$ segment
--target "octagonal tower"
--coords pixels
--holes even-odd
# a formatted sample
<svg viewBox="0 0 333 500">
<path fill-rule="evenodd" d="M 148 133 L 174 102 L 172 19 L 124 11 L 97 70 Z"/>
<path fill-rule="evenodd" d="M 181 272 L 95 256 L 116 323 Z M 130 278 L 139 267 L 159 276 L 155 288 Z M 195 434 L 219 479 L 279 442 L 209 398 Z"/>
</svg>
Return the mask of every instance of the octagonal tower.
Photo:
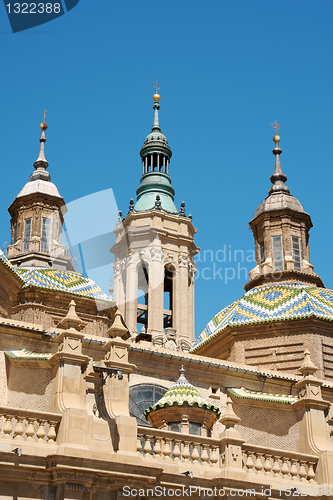
<svg viewBox="0 0 333 500">
<path fill-rule="evenodd" d="M 174 192 L 169 171 L 172 153 L 167 140 L 159 125 L 160 96 L 156 93 L 153 97 L 154 103 L 154 121 L 152 129 L 146 138 L 140 153 L 142 161 L 142 175 L 138 189 L 136 203 L 131 199 L 127 215 L 120 220 L 114 231 L 116 235 L 116 242 L 111 249 L 115 256 L 114 275 L 115 300 L 124 318 L 131 335 L 138 342 L 148 342 L 173 350 L 188 350 L 194 342 L 194 277 L 195 269 L 194 256 L 199 251 L 194 242 L 195 229 L 192 223 L 192 217 L 185 214 L 185 203 L 181 202 L 181 207 L 178 211 L 174 202 Z"/>
</svg>

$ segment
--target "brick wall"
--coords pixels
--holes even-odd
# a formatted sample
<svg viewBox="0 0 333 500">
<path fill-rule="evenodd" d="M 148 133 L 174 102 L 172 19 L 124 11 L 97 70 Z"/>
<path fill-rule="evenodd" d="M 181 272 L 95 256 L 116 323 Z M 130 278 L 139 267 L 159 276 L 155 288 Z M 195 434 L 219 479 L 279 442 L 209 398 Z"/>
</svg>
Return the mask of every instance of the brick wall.
<svg viewBox="0 0 333 500">
<path fill-rule="evenodd" d="M 8 383 L 7 406 L 12 407 L 41 411 L 49 411 L 49 404 L 51 389 L 51 369 L 33 368 L 26 366 L 21 367 L 12 363 L 9 363 Z"/>
<path fill-rule="evenodd" d="M 293 411 L 289 411 L 234 404 L 233 407 L 235 412 L 241 419 L 240 423 L 235 428 L 241 433 L 242 437 L 248 443 L 259 445 L 266 447 L 277 448 L 292 451 L 298 451 L 298 425 L 296 421 L 296 416 Z"/>
</svg>

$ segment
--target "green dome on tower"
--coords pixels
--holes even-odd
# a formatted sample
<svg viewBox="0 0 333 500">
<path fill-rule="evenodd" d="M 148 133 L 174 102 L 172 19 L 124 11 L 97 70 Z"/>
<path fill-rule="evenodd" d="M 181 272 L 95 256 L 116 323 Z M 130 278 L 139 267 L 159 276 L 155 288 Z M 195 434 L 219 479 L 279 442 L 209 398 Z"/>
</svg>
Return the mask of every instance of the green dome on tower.
<svg viewBox="0 0 333 500">
<path fill-rule="evenodd" d="M 154 101 L 154 123 L 151 131 L 147 136 L 141 149 L 140 155 L 142 159 L 142 176 L 140 180 L 140 185 L 136 191 L 137 197 L 137 202 L 133 208 L 134 212 L 140 212 L 155 209 L 161 210 L 178 216 L 179 212 L 174 203 L 174 196 L 175 192 L 171 185 L 171 179 L 169 175 L 169 165 L 172 154 L 166 137 L 162 132 L 159 123 L 160 96 L 156 93 L 153 97 Z"/>
</svg>

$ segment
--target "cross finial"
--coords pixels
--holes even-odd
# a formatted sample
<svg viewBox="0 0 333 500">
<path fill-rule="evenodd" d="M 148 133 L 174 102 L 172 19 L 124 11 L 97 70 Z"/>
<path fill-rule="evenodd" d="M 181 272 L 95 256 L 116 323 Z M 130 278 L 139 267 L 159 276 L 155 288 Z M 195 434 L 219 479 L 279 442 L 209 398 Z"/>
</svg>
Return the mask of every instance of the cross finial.
<svg viewBox="0 0 333 500">
<path fill-rule="evenodd" d="M 282 127 L 277 123 L 276 119 L 271 125 L 275 130 L 276 136 L 278 133 L 278 129 Z"/>
<path fill-rule="evenodd" d="M 157 94 L 159 89 L 161 88 L 157 81 L 157 79 L 154 84 L 153 82 L 153 86 L 155 89 L 155 93 Z"/>
<path fill-rule="evenodd" d="M 43 121 L 45 124 L 46 113 L 47 115 L 47 111 L 45 108 L 43 115 Z"/>
</svg>

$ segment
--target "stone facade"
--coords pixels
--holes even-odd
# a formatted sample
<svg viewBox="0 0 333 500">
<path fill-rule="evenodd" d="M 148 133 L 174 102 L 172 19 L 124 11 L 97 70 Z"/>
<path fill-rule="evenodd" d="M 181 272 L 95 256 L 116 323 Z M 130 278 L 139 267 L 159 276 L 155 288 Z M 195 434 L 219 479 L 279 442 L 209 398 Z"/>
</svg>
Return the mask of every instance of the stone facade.
<svg viewBox="0 0 333 500">
<path fill-rule="evenodd" d="M 158 496 L 187 498 L 189 493 L 196 499 L 208 496 L 243 497 L 247 489 L 254 498 L 287 498 L 295 494 L 313 498 L 333 498 L 333 408 L 332 359 L 333 346 L 329 305 L 331 292 L 322 290 L 322 282 L 309 263 L 308 246 L 309 215 L 301 213 L 297 200 L 289 200 L 290 206 L 281 213 L 266 200 L 252 222 L 256 246 L 263 240 L 267 253 L 273 236 L 283 236 L 284 257 L 272 255 L 282 268 L 283 282 L 301 281 L 293 288 L 257 290 L 269 304 L 284 294 L 302 293 L 302 300 L 327 301 L 326 318 L 317 313 L 306 317 L 264 319 L 259 321 L 252 311 L 252 323 L 227 323 L 190 349 L 194 340 L 194 256 L 198 249 L 194 242 L 195 229 L 182 204 L 179 212 L 174 205 L 169 170 L 171 150 L 159 126 L 159 95 L 154 95 L 154 125 L 141 150 L 143 171 L 136 205 L 131 199 L 129 212 L 115 228 L 115 303 L 95 287 L 89 288 L 83 276 L 79 276 L 88 292 L 84 297 L 82 289 L 67 289 L 64 284 L 73 274 L 62 274 L 64 261 L 52 261 L 59 269 L 60 286 L 24 280 L 13 247 L 22 235 L 21 209 L 33 220 L 30 244 L 38 242 L 41 213 L 37 195 L 25 207 L 16 200 L 12 205 L 12 245 L 8 252 L 11 262 L 0 255 L 0 500 L 117 500 L 125 496 L 151 498 Z M 42 189 L 38 181 L 43 181 L 51 190 L 44 150 L 46 125 L 43 121 L 40 154 L 24 196 L 29 196 L 32 189 Z M 269 258 L 262 254 L 247 286 L 249 292 L 257 286 L 278 282 L 273 270 L 267 278 L 263 270 Z M 290 196 L 280 165 L 277 160 L 270 197 Z M 24 257 L 33 270 L 39 249 L 32 247 Z M 143 414 L 148 407 L 156 416 L 150 420 L 157 425 L 150 427 Z M 287 246 L 292 235 L 300 239 L 301 245 L 292 249 Z M 163 400 L 165 392 L 178 384 L 181 388 Z M 145 298 L 144 302 L 137 299 L 140 286 Z M 170 298 L 170 309 L 165 309 L 165 294 Z M 142 321 L 143 331 L 137 332 L 138 318 Z M 250 304 L 247 295 L 243 311 Z M 274 155 L 279 157 L 281 150 L 276 148 Z M 312 288 L 304 292 L 304 283 Z M 104 308 L 98 301 L 102 296 Z"/>
</svg>

